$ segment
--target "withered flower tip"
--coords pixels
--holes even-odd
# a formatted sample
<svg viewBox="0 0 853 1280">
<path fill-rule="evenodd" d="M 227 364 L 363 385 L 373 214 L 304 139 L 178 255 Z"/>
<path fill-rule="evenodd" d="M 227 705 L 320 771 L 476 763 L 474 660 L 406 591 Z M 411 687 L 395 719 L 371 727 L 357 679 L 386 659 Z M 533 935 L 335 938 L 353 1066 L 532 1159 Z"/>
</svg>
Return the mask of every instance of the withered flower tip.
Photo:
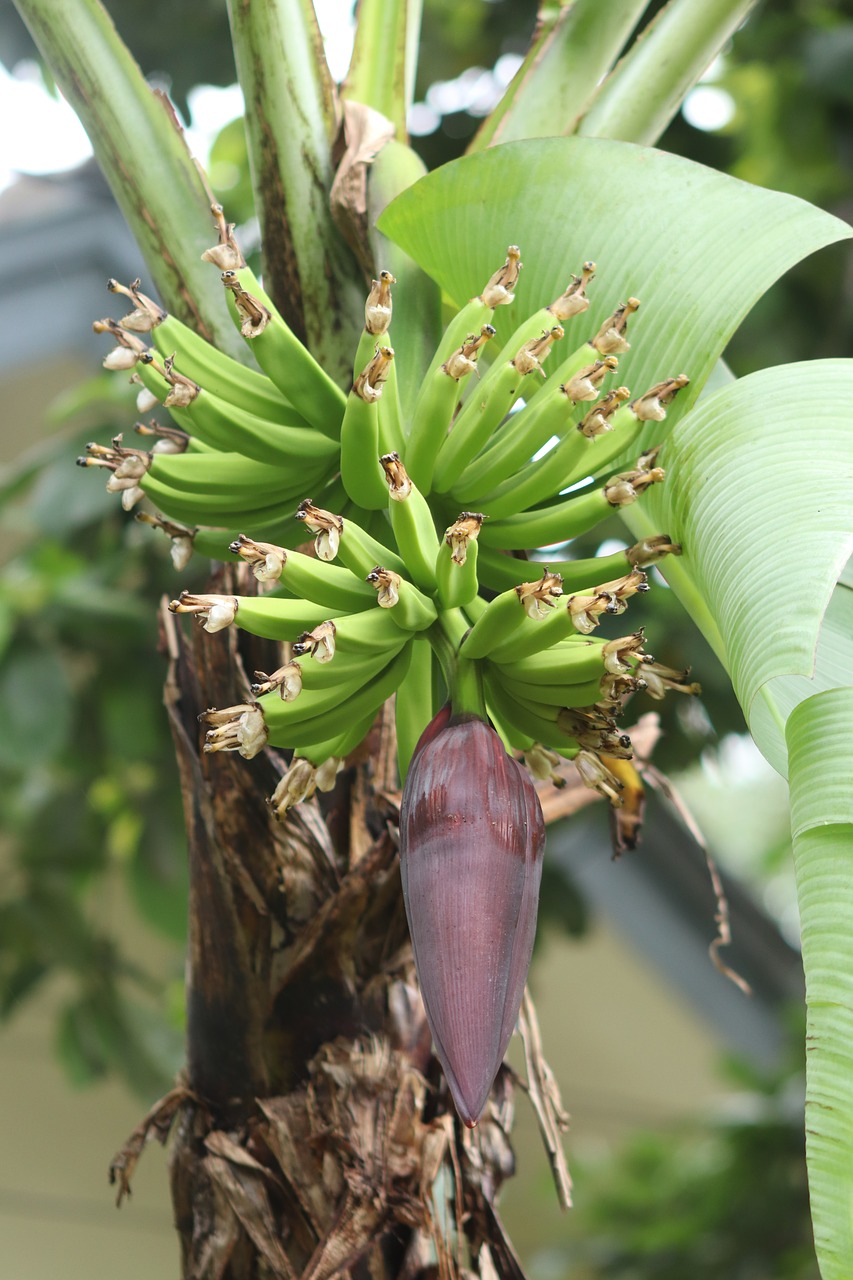
<svg viewBox="0 0 853 1280">
<path fill-rule="evenodd" d="M 611 316 L 603 322 L 597 334 L 590 340 L 590 344 L 603 355 L 608 355 L 622 353 L 630 349 L 630 344 L 625 337 L 625 331 L 629 317 L 639 308 L 640 304 L 638 298 L 630 297 L 626 303 L 621 304 Z"/>
<path fill-rule="evenodd" d="M 377 589 L 378 603 L 381 608 L 392 608 L 399 602 L 399 591 L 402 579 L 400 575 L 377 564 L 366 577 L 366 581 Z"/>
<path fill-rule="evenodd" d="M 627 387 L 621 386 L 611 390 L 596 404 L 590 409 L 580 422 L 577 429 L 588 438 L 594 438 L 614 428 L 611 419 L 619 407 L 631 396 Z"/>
<path fill-rule="evenodd" d="M 389 494 L 391 499 L 397 501 L 405 501 L 410 495 L 412 491 L 412 482 L 398 453 L 394 451 L 381 457 L 380 462 L 384 470 L 389 486 Z"/>
<path fill-rule="evenodd" d="M 160 530 L 170 538 L 171 542 L 170 554 L 173 566 L 177 572 L 182 571 L 188 564 L 192 556 L 194 539 L 197 532 L 196 528 L 187 527 L 147 512 L 138 512 L 135 517 L 138 522 L 143 523 Z"/>
<path fill-rule="evenodd" d="M 519 247 L 515 245 L 509 245 L 507 252 L 507 257 L 504 264 L 488 281 L 480 296 L 481 300 L 486 306 L 494 309 L 500 305 L 506 305 L 514 301 L 514 292 L 522 266 Z"/>
<path fill-rule="evenodd" d="M 292 645 L 292 653 L 294 657 L 311 656 L 320 664 L 333 660 L 336 648 L 336 628 L 333 621 L 329 620 L 320 624 L 312 630 L 302 633 Z"/>
<path fill-rule="evenodd" d="M 394 350 L 387 346 L 377 346 L 373 357 L 357 377 L 353 387 L 354 393 L 361 399 L 369 403 L 377 401 L 381 398 L 383 387 L 389 375 L 392 362 L 394 358 Z"/>
<path fill-rule="evenodd" d="M 515 587 L 515 591 L 527 617 L 537 621 L 546 617 L 562 593 L 562 577 L 558 574 L 552 574 L 546 569 L 543 573 L 542 578 L 535 582 L 525 582 Z"/>
<path fill-rule="evenodd" d="M 457 381 L 477 370 L 477 359 L 481 349 L 497 332 L 491 324 L 484 324 L 481 328 L 479 335 L 470 334 L 460 348 L 449 357 L 441 366 L 441 370 L 449 377 Z"/>
<path fill-rule="evenodd" d="M 670 554 L 680 556 L 682 552 L 682 548 L 680 544 L 673 543 L 668 535 L 654 535 L 635 544 L 625 551 L 625 556 L 629 563 L 638 568 L 643 568 L 651 566 Z"/>
<path fill-rule="evenodd" d="M 597 361 L 579 370 L 562 388 L 563 393 L 574 403 L 592 401 L 596 399 L 601 385 L 606 375 L 618 368 L 618 359 L 614 356 L 608 356 L 604 359 Z"/>
<path fill-rule="evenodd" d="M 482 524 L 487 517 L 481 513 L 462 511 L 454 523 L 445 530 L 444 540 L 451 548 L 451 558 L 454 563 L 461 566 L 465 564 L 470 543 L 477 540 Z"/>
<path fill-rule="evenodd" d="M 558 324 L 544 331 L 540 336 L 525 343 L 518 352 L 511 362 L 521 377 L 538 371 L 544 379 L 546 375 L 542 365 L 553 348 L 553 344 L 561 339 L 566 331 Z"/>
<path fill-rule="evenodd" d="M 631 404 L 631 410 L 640 421 L 663 421 L 666 417 L 666 409 L 672 402 L 679 391 L 688 385 L 690 381 L 686 374 L 682 374 L 675 378 L 668 379 L 655 385 Z"/>
<path fill-rule="evenodd" d="M 590 304 L 585 294 L 586 287 L 595 274 L 596 264 L 590 260 L 583 264 L 581 276 L 572 275 L 570 284 L 559 298 L 549 305 L 548 309 L 558 321 L 564 321 L 587 310 Z"/>
<path fill-rule="evenodd" d="M 381 270 L 378 279 L 372 281 L 371 289 L 365 304 L 365 330 L 371 335 L 377 337 L 384 335 L 390 326 L 392 315 L 392 299 L 390 286 L 396 283 L 396 279 L 389 270 Z"/>
<path fill-rule="evenodd" d="M 328 562 L 334 560 L 337 554 L 344 525 L 342 517 L 313 505 L 312 499 L 304 499 L 295 512 L 295 518 L 304 522 L 306 526 L 315 536 L 315 551 L 318 559 Z"/>
<path fill-rule="evenodd" d="M 238 608 L 238 599 L 233 596 L 210 594 L 196 595 L 183 591 L 178 599 L 170 602 L 168 608 L 172 613 L 188 613 L 196 616 L 203 627 L 208 633 L 214 633 L 232 624 L 236 616 Z"/>
<path fill-rule="evenodd" d="M 271 319 L 271 313 L 265 305 L 244 289 L 234 269 L 222 271 L 220 278 L 225 288 L 232 293 L 234 305 L 241 320 L 241 333 L 248 340 L 254 339 L 264 332 Z"/>
<path fill-rule="evenodd" d="M 241 704 L 220 710 L 210 709 L 198 717 L 201 722 L 212 727 L 206 732 L 203 750 L 208 753 L 237 751 L 244 759 L 251 759 L 261 751 L 266 744 L 268 734 L 262 709 L 257 703 Z"/>
<path fill-rule="evenodd" d="M 226 222 L 223 207 L 215 202 L 211 207 L 219 235 L 218 243 L 202 253 L 201 259 L 217 266 L 221 272 L 239 270 L 247 266 L 234 235 L 235 224 Z"/>
<path fill-rule="evenodd" d="M 254 673 L 255 681 L 251 686 L 251 691 L 256 697 L 270 692 L 279 691 L 281 699 L 286 702 L 293 701 L 301 693 L 303 685 L 301 665 L 292 661 L 285 664 L 270 674 L 258 671 Z"/>
<path fill-rule="evenodd" d="M 230 553 L 238 556 L 251 567 L 255 578 L 262 582 L 279 580 L 287 560 L 287 551 L 282 547 L 264 542 L 257 542 L 243 534 L 229 544 Z"/>
</svg>

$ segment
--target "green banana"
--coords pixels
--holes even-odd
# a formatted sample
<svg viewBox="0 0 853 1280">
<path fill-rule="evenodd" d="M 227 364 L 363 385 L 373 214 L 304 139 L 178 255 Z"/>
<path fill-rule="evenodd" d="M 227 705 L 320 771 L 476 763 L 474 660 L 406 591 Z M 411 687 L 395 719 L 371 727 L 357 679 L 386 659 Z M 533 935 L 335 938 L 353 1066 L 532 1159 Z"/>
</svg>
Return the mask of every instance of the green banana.
<svg viewBox="0 0 853 1280">
<path fill-rule="evenodd" d="M 574 422 L 576 404 L 568 396 L 565 383 L 544 392 L 523 414 L 517 430 L 503 442 L 499 439 L 491 451 L 473 463 L 454 491 L 453 496 L 475 486 L 493 518 L 516 512 L 565 488 L 576 478 L 577 459 L 584 456 L 593 443 Z M 555 435 L 559 437 L 557 444 L 540 458 L 531 458 L 536 451 L 548 443 Z M 620 388 L 610 394 L 617 403 L 628 396 L 627 388 Z M 607 371 L 615 366 L 615 357 L 607 357 L 614 363 L 599 362 L 599 366 Z M 524 422 L 527 414 L 531 416 L 529 423 Z M 581 478 L 589 472 L 580 471 Z"/>
<path fill-rule="evenodd" d="M 570 355 L 540 386 L 534 376 L 544 355 L 536 355 L 536 367 L 522 377 L 516 367 L 526 368 L 530 362 L 529 348 L 517 349 L 513 360 L 504 363 L 503 354 L 485 377 L 483 387 L 471 395 L 456 420 L 451 434 L 443 444 L 436 467 L 434 486 L 438 491 L 467 492 L 476 483 L 478 493 L 493 482 L 490 471 L 496 468 L 501 478 L 526 461 L 557 431 L 564 428 L 566 416 L 572 412 L 572 404 L 564 390 L 564 385 L 595 357 L 595 352 L 586 344 Z M 492 445 L 478 458 L 492 434 L 521 393 L 531 399 L 525 408 L 498 432 Z M 556 326 L 540 338 L 540 343 L 564 332 L 561 326 Z M 486 481 L 480 481 L 480 472 L 486 469 Z M 512 391 L 513 373 L 518 389 Z"/>
<path fill-rule="evenodd" d="M 380 565 L 376 565 L 366 577 L 367 582 L 375 588 L 378 594 L 378 602 L 381 607 L 389 610 L 395 622 L 403 629 L 409 631 L 421 631 L 432 625 L 437 616 L 435 607 L 430 599 L 418 590 L 416 586 L 396 573 Z"/>
<path fill-rule="evenodd" d="M 398 686 L 395 697 L 395 715 L 398 767 L 401 783 L 405 782 L 406 773 L 417 742 L 425 726 L 434 715 L 433 652 L 427 637 L 415 636 L 411 642 L 412 656 L 409 668 Z"/>
<path fill-rule="evenodd" d="M 152 331 L 152 340 L 161 357 L 165 358 L 177 352 L 177 362 L 182 370 L 205 390 L 217 396 L 227 403 L 238 406 L 259 417 L 276 421 L 293 419 L 294 407 L 266 375 L 237 361 L 209 343 L 171 314 L 167 314 L 162 323 Z"/>
<path fill-rule="evenodd" d="M 594 526 L 617 509 L 635 500 L 650 484 L 662 481 L 664 477 L 663 469 L 647 465 L 652 455 L 646 455 L 639 460 L 636 470 L 613 477 L 604 485 L 581 494 L 568 496 L 550 505 L 486 523 L 481 534 L 484 545 L 499 549 L 514 549 L 552 545 L 567 542 Z"/>
<path fill-rule="evenodd" d="M 545 571 L 537 582 L 524 582 L 494 598 L 487 606 L 463 640 L 459 648 L 460 655 L 468 660 L 488 657 L 500 647 L 513 642 L 515 634 L 526 627 L 540 628 L 550 621 L 555 602 L 562 594 L 560 578 Z"/>
<path fill-rule="evenodd" d="M 398 549 L 406 567 L 406 574 L 421 588 L 429 593 L 435 590 L 435 562 L 439 544 L 430 508 L 426 499 L 410 479 L 398 455 L 392 452 L 380 459 L 386 474 L 389 490 L 389 514 Z"/>
<path fill-rule="evenodd" d="M 541 714 L 540 704 L 552 706 L 555 710 L 554 719 L 558 709 L 565 707 L 585 707 L 593 704 L 602 697 L 600 678 L 578 683 L 530 684 L 516 677 L 515 668 L 501 669 L 500 675 L 492 675 L 500 680 L 503 688 L 520 702 L 533 706 Z"/>
<path fill-rule="evenodd" d="M 154 451 L 147 475 L 173 489 L 186 493 L 226 494 L 230 491 L 242 492 L 247 499 L 256 499 L 255 506 L 264 498 L 271 500 L 283 491 L 289 491 L 293 485 L 293 468 L 278 467 L 249 458 L 239 453 L 212 452 L 202 453 L 159 453 Z"/>
<path fill-rule="evenodd" d="M 258 542 L 242 534 L 230 545 L 230 551 L 252 566 L 256 577 L 262 581 L 277 580 L 295 596 L 305 599 L 336 613 L 356 612 L 373 607 L 376 598 L 369 585 L 352 574 L 348 569 L 299 552 L 264 542 Z"/>
<path fill-rule="evenodd" d="M 290 423 L 259 418 L 239 407 L 226 403 L 175 371 L 169 360 L 161 366 L 149 352 L 140 357 L 137 369 L 139 378 L 165 405 L 178 425 L 208 444 L 225 451 L 238 451 L 259 461 L 294 465 L 297 459 L 328 462 L 330 466 L 337 459 L 337 446 L 333 441 L 298 423 L 302 420 L 292 414 Z"/>
<path fill-rule="evenodd" d="M 244 267 L 222 271 L 221 279 L 228 293 L 232 313 L 260 366 L 286 398 L 309 423 L 331 439 L 338 438 L 345 404 L 345 396 L 285 323 L 251 271 Z"/>
<path fill-rule="evenodd" d="M 576 737 L 562 729 L 557 721 L 540 715 L 531 704 L 522 703 L 512 696 L 500 682 L 486 675 L 484 682 L 488 700 L 502 721 L 531 740 L 567 753 L 575 754 L 580 749 Z"/>
<path fill-rule="evenodd" d="M 367 684 L 362 683 L 347 699 L 340 701 L 340 689 L 335 690 L 336 696 L 329 706 L 320 708 L 318 696 L 316 713 L 307 718 L 300 713 L 298 718 L 293 714 L 308 695 L 304 694 L 294 702 L 286 703 L 273 694 L 265 695 L 257 701 L 262 709 L 270 745 L 284 747 L 303 748 L 322 743 L 340 729 L 341 724 L 361 723 L 371 712 L 375 713 L 398 686 L 410 665 L 412 645 L 408 642 L 391 660 L 380 674 Z"/>
<path fill-rule="evenodd" d="M 480 350 L 496 334 L 493 326 L 484 323 L 478 333 L 468 334 L 462 343 L 435 372 L 428 375 L 416 402 L 405 450 L 406 466 L 423 493 L 430 493 L 432 486 L 434 465 L 440 448 L 447 435 L 460 397 L 459 382 L 476 370 L 476 363 Z"/>
<path fill-rule="evenodd" d="M 461 512 L 456 522 L 447 529 L 440 545 L 436 559 L 435 574 L 438 597 L 444 608 L 458 608 L 466 605 L 476 597 L 478 592 L 478 534 L 484 518 L 481 513 Z"/>
<path fill-rule="evenodd" d="M 501 679 L 506 676 L 522 681 L 529 686 L 559 684 L 582 684 L 603 678 L 605 671 L 605 642 L 599 639 L 570 634 L 564 641 L 554 641 L 547 649 L 520 657 L 509 658 L 505 663 L 492 656 L 487 660 L 495 678 Z"/>
<path fill-rule="evenodd" d="M 344 486 L 350 498 L 362 508 L 372 510 L 385 510 L 388 498 L 388 489 L 381 463 L 379 404 L 394 356 L 393 348 L 377 345 L 371 358 L 361 370 L 347 399 L 340 435 L 340 469 Z"/>
</svg>

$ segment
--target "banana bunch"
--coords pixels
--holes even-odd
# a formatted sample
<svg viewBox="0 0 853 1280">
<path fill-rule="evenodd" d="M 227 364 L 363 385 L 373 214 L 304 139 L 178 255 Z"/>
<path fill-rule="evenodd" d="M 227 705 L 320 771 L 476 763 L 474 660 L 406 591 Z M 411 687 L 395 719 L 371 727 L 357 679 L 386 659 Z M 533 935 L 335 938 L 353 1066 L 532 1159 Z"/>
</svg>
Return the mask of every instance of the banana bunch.
<svg viewBox="0 0 853 1280">
<path fill-rule="evenodd" d="M 170 537 L 175 566 L 183 569 L 193 551 L 242 564 L 259 584 L 244 596 L 180 595 L 170 607 L 196 616 L 209 632 L 231 625 L 283 643 L 281 667 L 257 676 L 247 703 L 206 713 L 206 750 L 237 750 L 249 758 L 267 744 L 293 750 L 293 763 L 272 800 L 277 813 L 333 782 L 339 763 L 362 740 L 383 701 L 395 694 L 400 769 L 403 779 L 420 733 L 445 701 L 492 724 L 507 750 L 521 755 L 536 777 L 554 777 L 561 758 L 575 759 L 582 778 L 620 806 L 631 744 L 617 725 L 625 700 L 636 692 L 695 691 L 686 674 L 659 667 L 643 649 L 642 631 L 607 640 L 595 634 L 602 618 L 623 613 L 631 596 L 648 589 L 645 568 L 679 549 L 664 534 L 611 556 L 581 560 L 558 554 L 547 566 L 518 557 L 537 547 L 566 544 L 665 479 L 654 452 L 641 454 L 630 469 L 612 473 L 647 421 L 660 421 L 688 378 L 678 374 L 634 395 L 616 377 L 639 300 L 622 302 L 593 335 L 572 343 L 566 335 L 587 309 L 596 264 L 587 262 L 555 301 L 533 313 L 497 351 L 495 309 L 513 301 L 521 272 L 520 250 L 510 245 L 505 262 L 448 324 L 423 381 L 409 422 L 402 413 L 392 335 L 394 276 L 381 270 L 371 285 L 349 391 L 338 388 L 288 327 L 245 262 L 220 206 L 214 206 L 219 242 L 203 255 L 219 271 L 230 311 L 255 360 L 245 366 L 215 348 L 141 292 L 140 281 L 108 288 L 131 303 L 128 315 L 94 324 L 116 342 L 104 365 L 132 374 L 141 416 L 163 407 L 171 417 L 137 422 L 138 443 L 90 444 L 80 465 L 103 468 L 127 510 L 144 497 L 157 509 L 138 516 Z"/>
</svg>

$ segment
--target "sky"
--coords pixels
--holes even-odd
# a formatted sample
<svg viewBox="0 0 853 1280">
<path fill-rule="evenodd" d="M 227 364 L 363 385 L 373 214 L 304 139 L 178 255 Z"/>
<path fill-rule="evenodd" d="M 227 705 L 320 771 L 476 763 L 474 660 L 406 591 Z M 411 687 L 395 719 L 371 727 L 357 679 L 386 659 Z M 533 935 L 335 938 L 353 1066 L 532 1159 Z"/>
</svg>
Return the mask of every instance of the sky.
<svg viewBox="0 0 853 1280">
<path fill-rule="evenodd" d="M 11 75 L 0 65 L 0 120 L 15 120 L 15 128 L 0 129 L 0 191 L 12 183 L 17 174 L 43 174 L 73 168 L 92 155 L 88 139 L 75 114 L 61 96 L 52 96 L 44 87 L 37 63 L 20 63 Z M 455 80 L 431 85 L 424 102 L 414 104 L 409 121 L 412 133 L 426 135 L 438 127 L 442 113 L 468 108 L 476 114 L 487 114 L 520 64 L 520 58 L 508 53 L 491 70 L 471 67 Z M 204 164 L 214 137 L 223 126 L 242 114 L 242 99 L 238 85 L 228 87 L 200 86 L 190 94 L 189 145 Z M 352 0 L 315 0 L 318 20 L 326 42 L 327 57 L 335 80 L 341 80 L 346 72 L 352 45 Z M 712 83 L 719 73 L 719 59 L 685 101 L 683 112 L 690 125 L 711 131 L 726 127 L 735 111 L 730 94 Z"/>
</svg>

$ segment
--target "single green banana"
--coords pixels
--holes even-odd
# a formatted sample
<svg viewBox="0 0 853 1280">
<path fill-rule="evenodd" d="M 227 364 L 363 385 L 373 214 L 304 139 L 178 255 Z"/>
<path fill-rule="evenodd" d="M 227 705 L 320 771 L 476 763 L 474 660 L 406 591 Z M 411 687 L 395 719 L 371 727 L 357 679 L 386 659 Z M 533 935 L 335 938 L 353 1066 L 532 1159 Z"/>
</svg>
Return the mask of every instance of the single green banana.
<svg viewBox="0 0 853 1280">
<path fill-rule="evenodd" d="M 269 735 L 270 746 L 302 748 L 327 741 L 344 724 L 360 723 L 372 712 L 377 711 L 396 689 L 406 673 L 410 662 L 412 644 L 405 645 L 372 682 L 364 684 L 345 701 L 338 700 L 330 707 L 307 719 L 295 720 L 291 711 L 299 706 L 301 698 L 287 704 L 272 693 L 258 700 L 262 708 Z"/>
<path fill-rule="evenodd" d="M 362 508 L 370 510 L 385 510 L 388 498 L 388 487 L 380 461 L 380 436 L 379 403 L 394 355 L 393 348 L 378 345 L 370 359 L 362 368 L 347 399 L 340 434 L 340 469 L 344 486 L 350 498 Z"/>
<path fill-rule="evenodd" d="M 434 715 L 433 696 L 433 652 L 428 638 L 416 635 L 412 642 L 412 658 L 407 673 L 398 686 L 395 698 L 395 713 L 398 765 L 401 785 L 404 781 L 414 749 L 421 734 Z"/>
<path fill-rule="evenodd" d="M 148 353 L 140 358 L 137 368 L 139 378 L 163 403 L 179 426 L 220 450 L 240 452 L 261 462 L 294 463 L 298 460 L 327 461 L 330 465 L 337 460 L 337 445 L 331 440 L 298 422 L 302 420 L 291 414 L 291 423 L 258 418 L 241 408 L 226 403 L 175 371 L 167 360 L 162 366 Z"/>
<path fill-rule="evenodd" d="M 266 375 L 243 364 L 222 352 L 169 313 L 152 332 L 152 340 L 161 357 L 166 358 L 177 352 L 177 362 L 182 371 L 204 389 L 230 404 L 236 405 L 259 417 L 277 421 L 283 416 L 287 420 L 292 419 L 294 411 L 292 405 Z"/>
<path fill-rule="evenodd" d="M 376 710 L 372 708 L 363 719 L 344 731 L 321 742 L 314 742 L 301 748 L 294 753 L 294 759 L 304 759 L 317 768 L 331 759 L 343 760 L 358 747 L 370 731 L 376 716 Z"/>
<path fill-rule="evenodd" d="M 567 542 L 593 527 L 616 510 L 635 501 L 651 484 L 661 482 L 665 474 L 662 468 L 651 465 L 656 455 L 654 451 L 639 459 L 635 469 L 611 477 L 604 485 L 579 494 L 566 495 L 558 502 L 485 523 L 481 534 L 484 544 L 499 549 L 513 549 L 546 546 Z"/>
<path fill-rule="evenodd" d="M 478 592 L 478 537 L 483 518 L 482 514 L 464 511 L 446 531 L 439 548 L 436 560 L 435 574 L 438 598 L 444 608 L 456 608 L 463 607 L 476 597 Z"/>
<path fill-rule="evenodd" d="M 581 684 L 600 679 L 605 674 L 604 655 L 605 642 L 599 639 L 582 636 L 576 633 L 561 641 L 554 640 L 547 648 L 520 658 L 513 656 L 504 662 L 492 657 L 488 660 L 494 677 L 500 680 L 506 675 L 524 682 L 528 685 Z"/>
<path fill-rule="evenodd" d="M 559 727 L 556 721 L 538 714 L 530 705 L 520 702 L 509 693 L 500 682 L 486 676 L 484 683 L 488 701 L 502 721 L 529 739 L 567 754 L 575 754 L 580 746 L 574 737 Z"/>
<path fill-rule="evenodd" d="M 560 579 L 546 571 L 538 581 L 524 582 L 494 598 L 487 606 L 463 640 L 459 649 L 460 656 L 469 659 L 487 658 L 499 648 L 513 643 L 517 634 L 531 628 L 538 630 L 553 620 L 553 613 L 561 611 L 554 608 L 554 603 L 562 594 Z"/>
<path fill-rule="evenodd" d="M 357 612 L 375 606 L 375 596 L 369 585 L 355 576 L 348 569 L 302 553 L 240 535 L 228 549 L 253 567 L 256 577 L 262 581 L 278 581 L 292 594 L 328 609 L 332 614 Z"/>
<path fill-rule="evenodd" d="M 426 499 L 410 479 L 397 453 L 382 456 L 381 462 L 386 474 L 389 491 L 389 514 L 398 549 L 406 567 L 406 573 L 418 587 L 431 594 L 435 589 L 435 563 L 439 544 L 430 508 Z"/>
<path fill-rule="evenodd" d="M 377 590 L 379 606 L 388 610 L 396 623 L 405 631 L 421 631 L 432 625 L 437 616 L 433 602 L 412 583 L 400 575 L 380 565 L 376 565 L 366 577 L 369 584 Z"/>
<path fill-rule="evenodd" d="M 247 501 L 254 499 L 257 506 L 264 499 L 271 501 L 280 493 L 293 487 L 293 467 L 278 467 L 247 458 L 243 454 L 218 452 L 173 454 L 153 452 L 147 475 L 171 488 L 186 493 L 218 494 L 233 491 L 243 494 Z"/>
<path fill-rule="evenodd" d="M 407 574 L 406 564 L 394 550 L 368 532 L 349 515 L 344 515 L 337 554 L 339 559 L 358 577 L 365 578 L 378 563 L 402 576 Z"/>
<path fill-rule="evenodd" d="M 338 438 L 345 404 L 345 396 L 285 323 L 249 268 L 222 271 L 221 279 L 228 293 L 232 313 L 260 366 L 285 397 L 310 424 L 332 440 Z"/>
<path fill-rule="evenodd" d="M 438 492 L 446 492 L 462 485 L 467 470 L 520 397 L 524 398 L 538 390 L 534 403 L 538 405 L 547 388 L 559 387 L 561 381 L 576 372 L 578 352 L 563 363 L 555 376 L 539 387 L 538 377 L 545 379 L 542 363 L 554 342 L 565 335 L 562 326 L 554 324 L 551 316 L 551 327 L 539 332 L 532 342 L 522 340 L 531 322 L 518 330 L 502 353 L 479 385 L 472 391 L 454 423 L 451 434 L 443 442 L 436 464 L 433 485 Z M 514 429 L 531 422 L 536 415 L 528 407 L 524 419 L 512 424 Z M 526 460 L 554 431 L 542 437 L 521 460 Z M 505 428 L 497 438 L 503 441 Z M 548 315 L 547 308 L 537 315 Z"/>
<path fill-rule="evenodd" d="M 286 492 L 275 502 L 260 498 L 258 507 L 248 506 L 251 499 L 245 492 L 231 493 L 227 491 L 210 495 L 173 489 L 152 476 L 148 475 L 143 477 L 140 483 L 144 493 L 157 507 L 174 519 L 190 524 L 221 525 L 225 519 L 240 527 L 259 531 L 286 518 L 293 505 L 293 494 Z"/>
<path fill-rule="evenodd" d="M 565 707 L 578 708 L 592 705 L 603 696 L 599 680 L 589 680 L 581 683 L 529 684 L 515 677 L 515 668 L 502 668 L 498 678 L 506 691 L 519 701 L 532 706 L 542 715 L 541 705 L 548 705 L 554 708 L 554 719 L 558 710 Z"/>
<path fill-rule="evenodd" d="M 484 323 L 478 333 L 468 334 L 463 342 L 436 371 L 428 375 L 416 402 L 405 450 L 406 466 L 414 481 L 425 494 L 431 492 L 434 466 L 440 448 L 447 436 L 461 395 L 459 385 L 460 381 L 476 371 L 476 362 L 480 349 L 496 334 L 493 326 Z"/>
</svg>

